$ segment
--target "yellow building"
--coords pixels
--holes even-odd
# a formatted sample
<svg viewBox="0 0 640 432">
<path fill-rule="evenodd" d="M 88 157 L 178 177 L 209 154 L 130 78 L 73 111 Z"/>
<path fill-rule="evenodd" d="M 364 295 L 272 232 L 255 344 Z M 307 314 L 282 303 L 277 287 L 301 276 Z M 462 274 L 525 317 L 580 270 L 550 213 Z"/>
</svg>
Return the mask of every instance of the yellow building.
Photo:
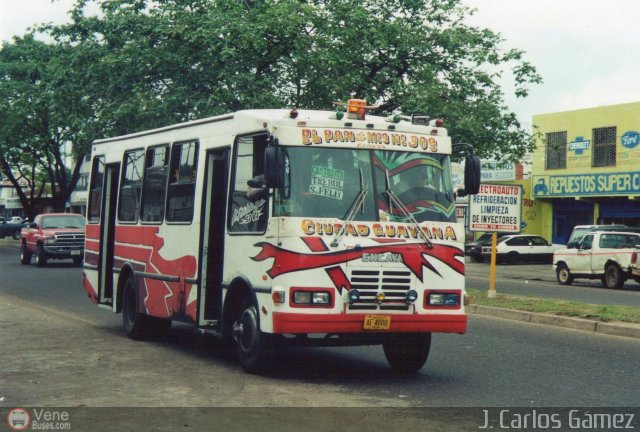
<svg viewBox="0 0 640 432">
<path fill-rule="evenodd" d="M 565 243 L 574 225 L 620 223 L 635 227 L 640 226 L 640 132 L 640 102 L 533 116 L 539 137 L 532 161 L 533 198 L 539 205 L 541 217 L 540 233 L 556 243 Z"/>
</svg>

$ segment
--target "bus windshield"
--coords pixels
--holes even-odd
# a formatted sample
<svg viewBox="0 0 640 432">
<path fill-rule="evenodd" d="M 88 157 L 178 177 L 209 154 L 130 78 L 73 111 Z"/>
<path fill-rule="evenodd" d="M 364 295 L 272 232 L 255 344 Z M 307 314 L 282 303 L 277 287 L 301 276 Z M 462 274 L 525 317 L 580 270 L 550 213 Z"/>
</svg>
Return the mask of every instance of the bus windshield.
<svg viewBox="0 0 640 432">
<path fill-rule="evenodd" d="M 363 205 L 358 209 L 353 220 L 360 221 L 408 221 L 407 215 L 390 201 L 386 193 L 387 186 L 386 177 L 388 173 L 390 188 L 418 222 L 429 221 L 444 221 L 455 222 L 455 200 L 451 185 L 450 161 L 448 155 L 387 151 L 308 147 L 285 147 L 285 186 L 275 192 L 275 216 L 316 217 L 344 219 L 363 188 L 367 190 Z"/>
</svg>

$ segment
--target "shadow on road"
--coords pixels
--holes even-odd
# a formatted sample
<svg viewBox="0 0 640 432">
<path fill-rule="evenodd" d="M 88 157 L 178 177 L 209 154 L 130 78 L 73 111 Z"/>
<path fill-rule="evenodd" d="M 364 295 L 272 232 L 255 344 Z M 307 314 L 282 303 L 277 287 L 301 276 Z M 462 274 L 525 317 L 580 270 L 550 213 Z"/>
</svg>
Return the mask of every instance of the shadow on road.
<svg viewBox="0 0 640 432">
<path fill-rule="evenodd" d="M 286 346 L 275 348 L 262 375 L 266 377 L 280 379 L 293 379 L 331 384 L 360 383 L 367 385 L 381 384 L 393 380 L 394 384 L 424 382 L 434 384 L 440 382 L 450 382 L 454 377 L 429 374 L 429 361 L 420 372 L 413 374 L 400 374 L 391 369 L 385 360 L 381 346 L 327 348 Z M 174 323 L 167 337 L 138 343 L 150 343 L 208 362 L 214 362 L 217 366 L 242 372 L 234 347 L 226 347 L 214 336 L 198 334 L 188 325 L 180 323 Z M 111 326 L 103 330 L 112 336 L 126 338 L 121 329 Z"/>
</svg>

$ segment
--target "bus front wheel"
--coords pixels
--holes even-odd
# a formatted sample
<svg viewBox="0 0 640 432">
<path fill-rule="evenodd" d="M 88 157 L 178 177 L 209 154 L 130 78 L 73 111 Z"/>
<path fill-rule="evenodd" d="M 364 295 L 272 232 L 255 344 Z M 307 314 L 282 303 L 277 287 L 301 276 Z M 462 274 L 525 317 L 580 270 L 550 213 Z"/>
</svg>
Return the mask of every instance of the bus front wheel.
<svg viewBox="0 0 640 432">
<path fill-rule="evenodd" d="M 400 333 L 391 339 L 383 343 L 383 348 L 387 361 L 394 370 L 404 373 L 412 373 L 417 371 L 423 367 L 427 360 L 430 351 L 431 339 L 431 333 Z"/>
<path fill-rule="evenodd" d="M 237 349 L 239 360 L 243 368 L 250 373 L 259 373 L 265 370 L 267 357 L 267 339 L 265 334 L 260 331 L 258 309 L 254 302 L 250 300 L 246 300 L 241 308 L 237 319 L 233 325 L 233 336 Z"/>
</svg>

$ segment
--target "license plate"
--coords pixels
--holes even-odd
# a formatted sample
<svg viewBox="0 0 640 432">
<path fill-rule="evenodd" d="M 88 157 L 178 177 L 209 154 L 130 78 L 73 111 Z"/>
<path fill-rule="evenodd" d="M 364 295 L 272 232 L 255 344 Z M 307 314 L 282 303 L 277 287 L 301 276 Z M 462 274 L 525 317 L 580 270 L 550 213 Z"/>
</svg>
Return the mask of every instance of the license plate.
<svg viewBox="0 0 640 432">
<path fill-rule="evenodd" d="M 389 330 L 391 321 L 391 316 L 369 315 L 365 315 L 364 322 L 364 330 Z"/>
<path fill-rule="evenodd" d="M 79 251 L 71 251 L 70 254 L 72 256 L 78 256 L 82 253 Z"/>
</svg>

